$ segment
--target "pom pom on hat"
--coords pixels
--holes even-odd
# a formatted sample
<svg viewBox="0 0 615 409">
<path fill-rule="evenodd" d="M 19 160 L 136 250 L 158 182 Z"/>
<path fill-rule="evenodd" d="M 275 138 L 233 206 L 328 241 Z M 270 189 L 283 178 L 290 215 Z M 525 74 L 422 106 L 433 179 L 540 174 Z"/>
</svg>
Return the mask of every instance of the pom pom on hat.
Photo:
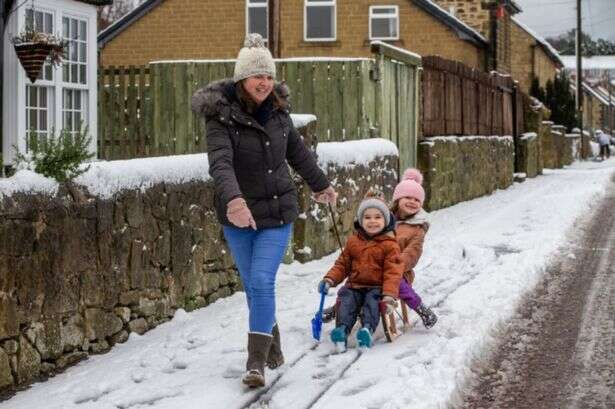
<svg viewBox="0 0 615 409">
<path fill-rule="evenodd" d="M 419 170 L 414 168 L 410 168 L 403 172 L 402 180 L 395 188 L 393 195 L 393 203 L 404 197 L 411 197 L 420 201 L 421 205 L 424 203 L 425 195 L 424 189 L 421 185 L 423 180 L 423 176 Z"/>
<path fill-rule="evenodd" d="M 418 169 L 414 168 L 409 168 L 404 171 L 402 178 L 402 182 L 404 180 L 413 180 L 419 184 L 422 185 L 423 180 L 423 176 L 421 172 Z"/>
<path fill-rule="evenodd" d="M 239 52 L 235 66 L 233 80 L 237 82 L 255 75 L 269 75 L 275 79 L 276 73 L 276 69 L 274 61 L 270 51 L 265 46 L 264 40 L 260 34 L 255 33 L 251 33 L 246 36 L 243 47 Z"/>
</svg>

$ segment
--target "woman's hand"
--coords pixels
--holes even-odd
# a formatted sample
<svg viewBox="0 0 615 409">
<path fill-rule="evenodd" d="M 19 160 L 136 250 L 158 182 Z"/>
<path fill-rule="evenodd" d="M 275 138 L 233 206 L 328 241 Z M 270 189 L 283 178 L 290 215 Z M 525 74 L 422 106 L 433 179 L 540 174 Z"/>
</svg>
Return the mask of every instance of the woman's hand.
<svg viewBox="0 0 615 409">
<path fill-rule="evenodd" d="M 240 228 L 250 227 L 256 231 L 256 225 L 254 220 L 245 200 L 240 197 L 238 197 L 228 202 L 227 206 L 227 210 L 226 214 L 229 221 L 234 225 Z"/>
<path fill-rule="evenodd" d="M 315 192 L 313 197 L 316 202 L 324 204 L 330 204 L 335 205 L 337 198 L 338 194 L 331 185 L 325 189 L 319 192 Z"/>
</svg>

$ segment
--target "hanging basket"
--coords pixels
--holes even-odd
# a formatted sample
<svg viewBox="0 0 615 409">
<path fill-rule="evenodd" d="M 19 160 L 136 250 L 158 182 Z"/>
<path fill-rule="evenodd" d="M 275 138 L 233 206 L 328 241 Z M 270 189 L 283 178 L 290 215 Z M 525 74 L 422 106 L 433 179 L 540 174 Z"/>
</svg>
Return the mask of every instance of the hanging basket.
<svg viewBox="0 0 615 409">
<path fill-rule="evenodd" d="M 21 64 L 25 70 L 28 78 L 30 79 L 31 83 L 35 83 L 39 76 L 43 66 L 50 53 L 58 47 L 57 45 L 48 43 L 23 43 L 14 45 L 15 50 Z"/>
</svg>

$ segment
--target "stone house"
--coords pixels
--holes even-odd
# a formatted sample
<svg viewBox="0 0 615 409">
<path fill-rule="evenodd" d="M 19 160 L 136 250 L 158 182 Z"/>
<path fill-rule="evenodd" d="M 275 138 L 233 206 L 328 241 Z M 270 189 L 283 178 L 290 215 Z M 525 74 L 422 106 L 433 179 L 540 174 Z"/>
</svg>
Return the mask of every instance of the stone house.
<svg viewBox="0 0 615 409">
<path fill-rule="evenodd" d="M 447 12 L 431 0 L 237 0 L 204 2 L 200 0 L 147 0 L 133 11 L 100 33 L 98 38 L 102 65 L 142 65 L 157 60 L 182 59 L 216 59 L 235 58 L 247 32 L 259 32 L 269 41 L 275 57 L 281 58 L 315 56 L 340 57 L 371 57 L 370 41 L 381 40 L 422 55 L 439 55 L 479 69 L 485 69 L 487 42 L 483 35 Z"/>
<path fill-rule="evenodd" d="M 513 78 L 519 82 L 519 88 L 528 95 L 533 78 L 537 78 L 541 86 L 544 87 L 549 79 L 553 80 L 559 70 L 563 68 L 564 64 L 557 51 L 544 39 L 522 23 L 516 19 L 512 17 L 511 26 L 512 37 L 511 46 L 511 74 Z"/>
<path fill-rule="evenodd" d="M 514 0 L 433 0 L 452 14 L 479 32 L 489 41 L 488 58 L 487 68 L 502 73 L 512 74 L 513 56 L 513 50 L 511 45 L 514 40 L 512 16 L 522 11 Z"/>
<path fill-rule="evenodd" d="M 2 15 L 2 46 L 0 61 L 2 80 L 1 106 L 2 110 L 2 156 L 4 165 L 11 163 L 15 154 L 14 145 L 22 154 L 27 151 L 26 130 L 33 131 L 39 136 L 47 136 L 62 129 L 76 132 L 83 126 L 88 126 L 92 141 L 90 148 L 94 153 L 96 149 L 97 91 L 97 51 L 96 46 L 97 24 L 97 6 L 111 4 L 113 0 L 40 0 L 26 2 L 13 0 L 0 0 L 0 8 Z M 60 36 L 67 42 L 66 55 L 61 66 L 54 67 L 47 60 L 37 80 L 33 84 L 27 77 L 10 39 L 28 29 Z"/>
</svg>

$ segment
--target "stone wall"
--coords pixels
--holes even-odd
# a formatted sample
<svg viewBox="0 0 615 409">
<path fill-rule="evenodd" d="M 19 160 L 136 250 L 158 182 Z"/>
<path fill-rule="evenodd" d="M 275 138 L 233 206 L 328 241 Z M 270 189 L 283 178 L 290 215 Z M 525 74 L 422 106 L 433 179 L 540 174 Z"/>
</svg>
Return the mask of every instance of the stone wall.
<svg viewBox="0 0 615 409">
<path fill-rule="evenodd" d="M 240 284 L 213 210 L 213 185 L 211 181 L 179 184 L 161 183 L 143 191 L 130 190 L 117 193 L 110 199 L 103 199 L 89 194 L 83 186 L 61 185 L 57 195 L 29 194 L 0 195 L 0 394 L 53 374 L 92 354 L 105 352 L 113 345 L 127 340 L 131 331 L 140 334 L 170 319 L 178 308 L 189 310 L 205 306 L 240 289 Z M 359 200 L 370 186 L 392 192 L 397 179 L 397 156 L 386 156 L 361 165 L 340 167 L 328 164 L 328 176 L 342 196 L 336 215 L 341 234 L 349 233 Z M 295 223 L 294 257 L 303 261 L 328 254 L 339 248 L 325 206 L 315 204 L 309 198 L 309 189 L 298 180 L 303 217 Z"/>
<path fill-rule="evenodd" d="M 192 309 L 206 305 L 221 297 L 228 296 L 238 289 L 237 275 L 221 238 L 221 231 L 211 208 L 207 204 L 212 203 L 212 187 L 209 183 L 193 183 L 179 185 L 159 184 L 146 191 L 125 191 L 108 200 L 91 197 L 82 187 L 63 185 L 56 196 L 21 194 L 1 198 L 0 207 L 0 355 L 0 390 L 16 384 L 25 384 L 41 376 L 50 375 L 84 358 L 90 353 L 102 353 L 116 343 L 126 341 L 130 332 L 142 333 L 169 319 L 177 308 Z"/>
<path fill-rule="evenodd" d="M 418 166 L 424 174 L 426 195 L 425 207 L 429 210 L 434 210 L 492 193 L 497 189 L 505 189 L 513 183 L 514 161 L 514 145 L 511 137 L 439 137 L 429 139 L 420 143 L 418 147 Z"/>
<path fill-rule="evenodd" d="M 540 160 L 541 152 L 541 146 L 538 134 L 531 132 L 532 133 L 527 133 L 518 138 L 515 145 L 515 172 L 525 173 L 526 176 L 531 178 L 542 174 L 542 161 Z"/>
<path fill-rule="evenodd" d="M 329 179 L 339 195 L 338 207 L 333 211 L 337 228 L 342 240 L 353 231 L 354 219 L 359 203 L 370 188 L 379 190 L 384 193 L 387 201 L 389 201 L 397 181 L 398 158 L 393 156 L 387 156 L 377 159 L 367 164 L 361 164 L 350 167 L 337 167 L 332 164 L 327 165 L 327 171 Z M 336 238 L 332 220 L 327 206 L 317 204 L 310 198 L 311 192 L 306 185 L 301 185 L 299 189 L 302 212 L 294 227 L 294 255 L 297 260 L 303 262 L 320 258 L 338 249 L 339 245 Z"/>
</svg>

